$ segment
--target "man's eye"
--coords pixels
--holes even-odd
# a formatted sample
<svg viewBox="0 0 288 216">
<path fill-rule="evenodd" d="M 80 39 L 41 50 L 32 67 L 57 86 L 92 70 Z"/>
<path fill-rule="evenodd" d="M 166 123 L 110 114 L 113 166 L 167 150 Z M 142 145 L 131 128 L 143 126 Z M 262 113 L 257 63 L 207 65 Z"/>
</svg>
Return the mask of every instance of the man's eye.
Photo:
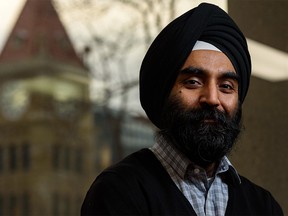
<svg viewBox="0 0 288 216">
<path fill-rule="evenodd" d="M 222 85 L 221 86 L 221 87 L 227 89 L 231 89 L 232 91 L 233 87 L 233 86 L 228 84 L 224 84 Z"/>
<path fill-rule="evenodd" d="M 184 85 L 188 88 L 195 88 L 201 85 L 200 82 L 196 80 L 190 79 L 191 80 L 186 80 L 184 83 Z"/>
<path fill-rule="evenodd" d="M 234 86 L 230 84 L 222 84 L 220 87 L 221 91 L 225 93 L 232 93 L 234 90 Z"/>
<path fill-rule="evenodd" d="M 185 81 L 185 84 L 195 85 L 200 84 L 197 80 L 189 80 Z"/>
</svg>

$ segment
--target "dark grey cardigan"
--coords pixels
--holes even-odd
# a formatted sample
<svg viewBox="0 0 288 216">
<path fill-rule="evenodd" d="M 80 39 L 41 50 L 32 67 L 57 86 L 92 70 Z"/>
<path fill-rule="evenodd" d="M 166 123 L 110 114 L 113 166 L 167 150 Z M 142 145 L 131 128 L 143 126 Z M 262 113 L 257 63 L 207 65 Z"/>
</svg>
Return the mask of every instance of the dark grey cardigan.
<svg viewBox="0 0 288 216">
<path fill-rule="evenodd" d="M 151 151 L 146 148 L 129 156 L 117 164 L 103 171 L 96 179 L 89 190 L 82 206 L 81 215 L 85 216 L 90 215 L 184 215 L 196 215 L 196 214 L 189 202 L 177 187 L 161 164 Z M 268 191 L 254 184 L 245 178 L 241 176 L 241 184 L 234 182 L 232 177 L 227 171 L 226 179 L 229 189 L 229 198 L 226 211 L 226 215 L 283 215 L 281 208 Z"/>
</svg>

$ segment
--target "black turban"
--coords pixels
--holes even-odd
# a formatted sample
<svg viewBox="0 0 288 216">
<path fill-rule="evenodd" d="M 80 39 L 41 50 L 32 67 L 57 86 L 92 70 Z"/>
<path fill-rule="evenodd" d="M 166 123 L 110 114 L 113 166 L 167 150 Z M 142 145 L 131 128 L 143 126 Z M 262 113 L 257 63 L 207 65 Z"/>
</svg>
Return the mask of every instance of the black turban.
<svg viewBox="0 0 288 216">
<path fill-rule="evenodd" d="M 163 29 L 155 39 L 148 50 L 143 60 L 140 71 L 140 101 L 142 106 L 150 120 L 159 128 L 161 128 L 160 118 L 163 105 L 170 93 L 176 79 L 179 71 L 185 62 L 192 50 L 197 40 L 205 41 L 212 44 L 223 52 L 230 60 L 240 78 L 239 83 L 239 100 L 242 105 L 248 89 L 251 71 L 251 62 L 246 40 L 244 36 L 233 20 L 229 16 L 227 13 L 217 6 L 211 4 L 203 3 L 197 7 L 185 13 L 174 20 Z"/>
</svg>

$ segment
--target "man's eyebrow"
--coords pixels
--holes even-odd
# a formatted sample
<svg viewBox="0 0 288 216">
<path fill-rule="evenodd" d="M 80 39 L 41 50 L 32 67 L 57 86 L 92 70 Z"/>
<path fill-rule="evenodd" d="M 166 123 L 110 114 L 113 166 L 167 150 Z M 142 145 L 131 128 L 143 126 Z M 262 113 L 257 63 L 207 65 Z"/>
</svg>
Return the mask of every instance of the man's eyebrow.
<svg viewBox="0 0 288 216">
<path fill-rule="evenodd" d="M 184 74 L 191 75 L 205 75 L 205 70 L 197 67 L 189 66 L 189 67 L 182 69 L 179 71 L 179 75 L 180 74 L 186 75 Z M 228 79 L 231 79 L 237 81 L 238 83 L 240 78 L 238 74 L 232 71 L 226 71 L 228 72 L 224 72 L 221 74 L 221 78 L 226 79 L 224 78 Z"/>
<path fill-rule="evenodd" d="M 179 74 L 184 74 L 182 75 L 187 74 L 189 74 L 194 75 L 192 74 L 197 75 L 202 75 L 204 74 L 204 70 L 200 69 L 202 68 L 198 68 L 190 66 L 189 67 L 182 69 L 179 71 Z"/>
<path fill-rule="evenodd" d="M 237 73 L 230 71 L 223 73 L 221 77 L 223 78 L 235 80 L 235 81 L 239 82 L 240 77 L 239 76 Z"/>
</svg>

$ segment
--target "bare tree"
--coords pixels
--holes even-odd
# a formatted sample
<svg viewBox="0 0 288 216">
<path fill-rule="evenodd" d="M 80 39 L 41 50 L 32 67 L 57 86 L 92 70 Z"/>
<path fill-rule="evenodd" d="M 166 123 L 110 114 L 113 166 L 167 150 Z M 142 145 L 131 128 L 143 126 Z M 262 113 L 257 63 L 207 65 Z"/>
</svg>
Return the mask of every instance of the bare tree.
<svg viewBox="0 0 288 216">
<path fill-rule="evenodd" d="M 171 21 L 174 17 L 175 19 L 176 1 L 174 0 L 146 0 L 142 1 L 132 0 L 113 0 L 115 1 L 119 1 L 126 6 L 133 8 L 133 9 L 139 13 L 142 19 L 141 18 L 141 23 L 144 35 L 144 41 L 147 47 L 150 44 L 155 35 L 155 33 L 159 32 L 167 22 L 167 18 Z"/>
<path fill-rule="evenodd" d="M 113 162 L 114 162 L 122 158 L 123 152 L 122 146 L 120 138 L 121 132 L 121 125 L 127 109 L 128 91 L 133 87 L 137 86 L 138 82 L 137 80 L 129 79 L 129 75 L 127 69 L 126 56 L 133 46 L 134 42 L 133 38 L 123 36 L 124 31 L 114 35 L 113 39 L 102 37 L 95 32 L 91 32 L 92 38 L 92 42 L 87 44 L 90 54 L 90 62 L 88 62 L 92 72 L 92 78 L 103 83 L 101 99 L 97 101 L 97 106 L 102 108 L 102 111 L 109 123 L 106 130 L 112 130 L 112 144 L 111 146 L 113 154 Z M 120 97 L 120 105 L 116 111 L 110 102 L 116 97 Z"/>
<path fill-rule="evenodd" d="M 97 80 L 99 88 L 97 88 L 97 105 L 102 108 L 103 112 L 110 121 L 110 129 L 113 137 L 112 146 L 114 154 L 113 161 L 119 160 L 122 156 L 122 145 L 120 141 L 121 127 L 121 123 L 127 110 L 127 106 L 128 94 L 130 90 L 138 86 L 138 74 L 130 72 L 129 58 L 131 57 L 131 53 L 140 47 L 144 50 L 148 47 L 155 36 L 163 27 L 169 21 L 175 17 L 176 0 L 97 0 L 74 0 L 64 1 L 59 0 L 54 2 L 59 11 L 70 25 L 83 31 L 79 33 L 72 28 L 74 35 L 78 35 L 77 39 L 81 38 L 82 42 L 80 49 L 87 65 L 90 69 L 92 79 Z M 120 104 L 116 112 L 110 103 L 116 98 L 120 99 Z"/>
</svg>

